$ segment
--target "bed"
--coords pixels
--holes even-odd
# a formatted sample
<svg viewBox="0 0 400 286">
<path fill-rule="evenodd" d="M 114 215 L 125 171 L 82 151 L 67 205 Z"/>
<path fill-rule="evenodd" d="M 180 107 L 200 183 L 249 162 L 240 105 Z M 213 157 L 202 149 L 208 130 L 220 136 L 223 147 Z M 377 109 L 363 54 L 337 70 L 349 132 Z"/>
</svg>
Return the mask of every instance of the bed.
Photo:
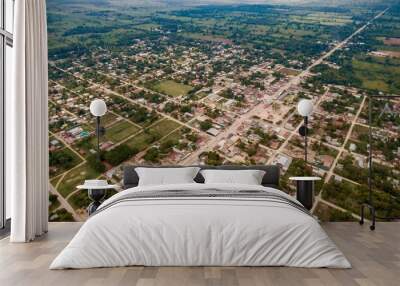
<svg viewBox="0 0 400 286">
<path fill-rule="evenodd" d="M 196 175 L 193 183 L 138 186 L 139 177 L 134 166 L 127 166 L 124 171 L 124 190 L 104 202 L 95 213 L 87 220 L 73 239 L 51 264 L 49 269 L 110 267 L 141 265 L 148 266 L 272 266 L 350 268 L 350 263 L 323 230 L 316 219 L 297 201 L 292 197 L 279 190 L 279 168 L 275 166 L 224 166 L 216 167 L 198 166 L 203 170 L 213 169 L 244 170 L 256 169 L 265 171 L 260 185 L 254 185 L 230 183 L 204 183 L 204 179 L 200 173 Z"/>
</svg>

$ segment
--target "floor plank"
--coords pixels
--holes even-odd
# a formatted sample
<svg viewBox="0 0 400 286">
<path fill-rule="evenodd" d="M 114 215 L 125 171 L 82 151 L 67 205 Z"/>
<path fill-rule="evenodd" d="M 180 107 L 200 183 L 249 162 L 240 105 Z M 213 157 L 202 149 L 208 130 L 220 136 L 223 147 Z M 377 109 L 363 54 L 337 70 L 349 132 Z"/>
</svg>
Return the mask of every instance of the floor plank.
<svg viewBox="0 0 400 286">
<path fill-rule="evenodd" d="M 329 223 L 323 224 L 324 229 L 352 263 L 353 268 L 348 270 L 338 269 L 313 269 L 278 267 L 134 267 L 99 269 L 73 270 L 62 270 L 52 271 L 48 270 L 49 264 L 80 228 L 81 223 L 50 223 L 49 233 L 34 242 L 27 244 L 10 244 L 7 238 L 0 240 L 0 286 L 19 286 L 52 285 L 63 286 L 82 285 L 86 286 L 95 285 L 172 286 L 218 286 L 222 285 L 233 286 L 300 285 L 309 286 L 325 285 L 384 286 L 399 285 L 397 276 L 400 271 L 400 222 L 384 223 L 379 223 L 375 232 L 369 231 L 368 226 L 360 226 L 356 223 Z"/>
</svg>

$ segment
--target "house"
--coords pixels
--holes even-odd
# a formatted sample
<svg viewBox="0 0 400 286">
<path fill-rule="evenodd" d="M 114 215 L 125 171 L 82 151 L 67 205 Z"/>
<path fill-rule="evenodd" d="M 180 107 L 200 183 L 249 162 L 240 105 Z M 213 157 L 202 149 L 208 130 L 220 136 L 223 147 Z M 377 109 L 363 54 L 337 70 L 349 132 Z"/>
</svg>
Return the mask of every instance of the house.
<svg viewBox="0 0 400 286">
<path fill-rule="evenodd" d="M 284 172 L 286 172 L 289 168 L 290 164 L 291 164 L 293 159 L 292 158 L 288 156 L 283 154 L 279 154 L 276 158 L 274 162 L 281 167 Z"/>
<path fill-rule="evenodd" d="M 217 136 L 220 132 L 220 130 L 214 127 L 213 127 L 209 129 L 205 132 L 213 136 Z"/>
</svg>

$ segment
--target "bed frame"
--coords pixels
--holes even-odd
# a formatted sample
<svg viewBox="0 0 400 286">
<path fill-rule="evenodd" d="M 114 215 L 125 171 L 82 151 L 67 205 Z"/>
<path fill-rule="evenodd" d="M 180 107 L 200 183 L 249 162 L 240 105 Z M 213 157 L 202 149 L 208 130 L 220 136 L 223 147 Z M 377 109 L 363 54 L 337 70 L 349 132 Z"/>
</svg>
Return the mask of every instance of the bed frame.
<svg viewBox="0 0 400 286">
<path fill-rule="evenodd" d="M 202 170 L 207 169 L 232 170 L 246 170 L 251 169 L 262 170 L 267 171 L 262 180 L 262 185 L 266 187 L 270 187 L 274 188 L 279 189 L 280 169 L 277 165 L 257 165 L 249 166 L 227 165 L 215 166 L 198 165 L 194 167 L 202 168 Z M 141 165 L 139 166 L 129 165 L 124 167 L 123 186 L 124 189 L 135 187 L 138 185 L 139 179 L 138 175 L 135 170 L 136 167 L 156 167 L 160 168 L 183 167 L 191 167 L 189 166 L 149 166 Z M 194 180 L 198 183 L 204 183 L 204 179 L 202 175 L 198 173 Z"/>
</svg>

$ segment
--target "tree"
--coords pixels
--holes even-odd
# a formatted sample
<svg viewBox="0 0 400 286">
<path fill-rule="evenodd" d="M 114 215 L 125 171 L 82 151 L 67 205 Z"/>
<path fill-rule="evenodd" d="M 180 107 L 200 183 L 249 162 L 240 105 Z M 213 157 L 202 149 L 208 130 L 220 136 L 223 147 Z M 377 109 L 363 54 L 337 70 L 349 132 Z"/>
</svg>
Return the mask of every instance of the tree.
<svg viewBox="0 0 400 286">
<path fill-rule="evenodd" d="M 206 158 L 205 163 L 208 165 L 212 165 L 216 166 L 217 165 L 221 165 L 222 163 L 222 159 L 220 155 L 217 152 L 211 151 L 207 153 L 206 154 Z"/>
<path fill-rule="evenodd" d="M 190 141 L 193 142 L 197 142 L 198 138 L 198 135 L 195 133 L 189 133 L 185 135 L 185 138 Z"/>
<path fill-rule="evenodd" d="M 173 140 L 168 140 L 161 143 L 160 148 L 160 152 L 165 154 L 166 153 L 170 152 L 172 148 L 177 142 Z"/>
<path fill-rule="evenodd" d="M 105 172 L 106 168 L 104 164 L 100 161 L 102 160 L 99 161 L 96 154 L 92 154 L 94 155 L 90 155 L 87 159 L 88 164 L 91 168 L 99 173 L 101 173 Z M 102 157 L 102 156 L 103 155 L 99 156 Z"/>
<path fill-rule="evenodd" d="M 56 194 L 49 194 L 49 201 L 52 205 L 53 204 L 57 201 L 58 197 Z"/>
<path fill-rule="evenodd" d="M 57 151 L 51 152 L 50 151 L 49 158 L 49 164 L 52 166 L 61 166 L 65 168 L 69 168 L 73 166 L 74 161 L 74 157 L 68 152 L 65 149 Z"/>
<path fill-rule="evenodd" d="M 212 126 L 212 121 L 208 119 L 200 123 L 200 128 L 202 131 L 206 131 L 211 128 L 212 128 L 213 124 Z"/>
<path fill-rule="evenodd" d="M 139 152 L 136 148 L 132 148 L 124 144 L 120 145 L 109 151 L 104 155 L 105 160 L 111 164 L 111 165 L 116 166 L 120 164 L 133 156 Z"/>
<path fill-rule="evenodd" d="M 143 158 L 147 161 L 155 163 L 159 161 L 160 157 L 160 153 L 157 147 L 151 147 L 146 153 Z"/>
</svg>

